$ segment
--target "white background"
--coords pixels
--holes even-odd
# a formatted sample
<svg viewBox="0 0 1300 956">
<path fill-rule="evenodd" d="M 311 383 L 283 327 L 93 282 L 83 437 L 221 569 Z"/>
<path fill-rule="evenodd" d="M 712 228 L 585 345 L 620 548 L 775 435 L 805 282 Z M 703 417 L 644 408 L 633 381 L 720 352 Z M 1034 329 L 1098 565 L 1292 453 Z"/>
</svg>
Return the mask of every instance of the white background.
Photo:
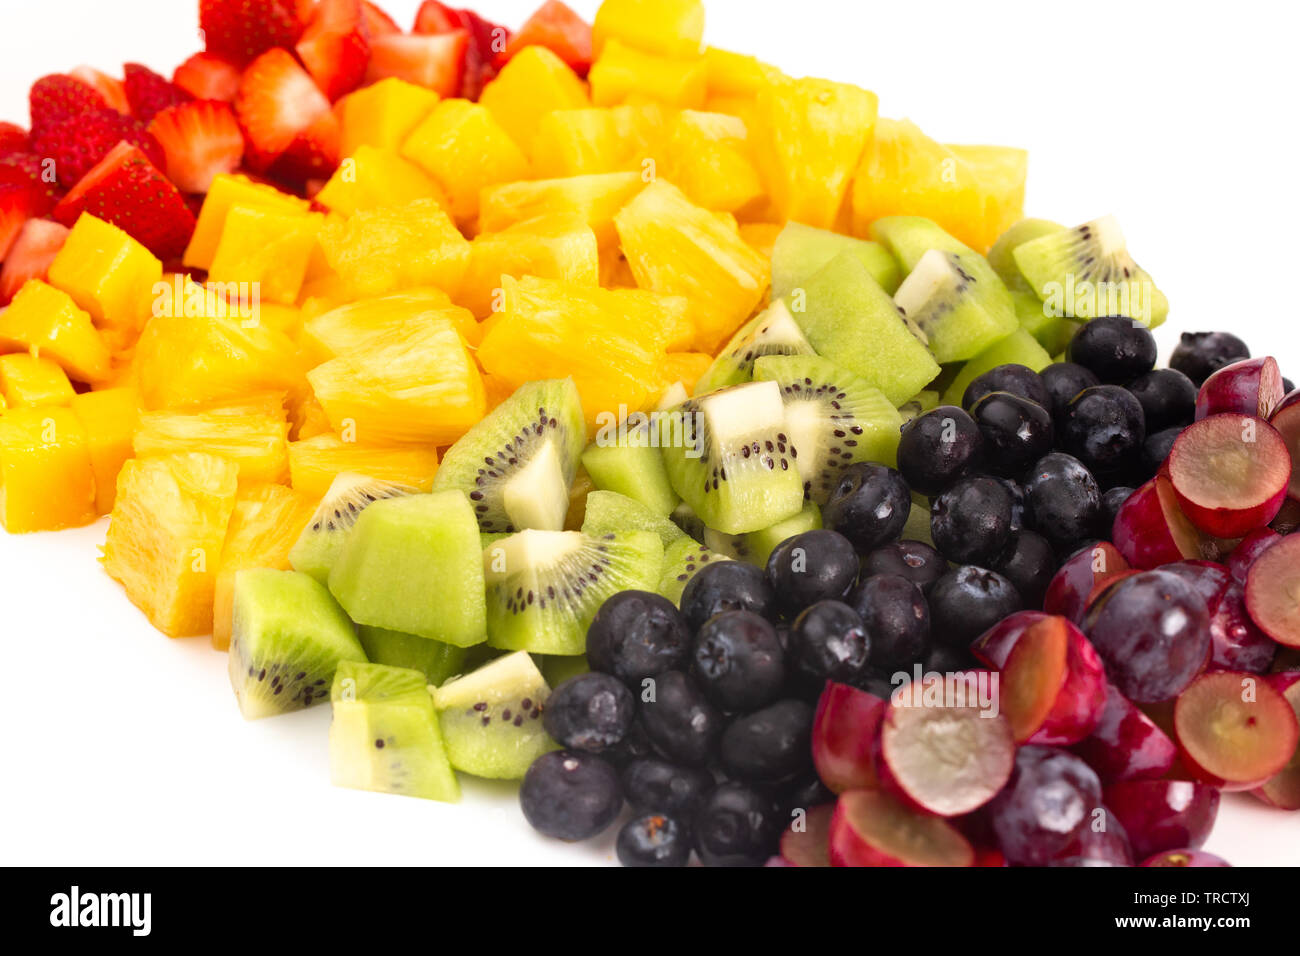
<svg viewBox="0 0 1300 956">
<path fill-rule="evenodd" d="M 1019 145 L 1032 152 L 1027 213 L 1073 224 L 1108 213 L 1119 216 L 1133 252 L 1173 302 L 1170 321 L 1160 333 L 1163 360 L 1183 330 L 1231 329 L 1300 380 L 1298 311 L 1283 287 L 1294 276 L 1300 215 L 1294 111 L 1300 68 L 1293 46 L 1300 24 L 1296 6 L 1273 3 L 993 2 L 862 3 L 857 0 L 711 0 L 707 42 L 755 54 L 795 75 L 814 74 L 864 85 L 879 94 L 881 115 L 910 118 L 941 141 Z M 89 529 L 16 538 L 0 535 L 0 640 L 5 648 L 0 733 L 5 780 L 0 787 L 0 861 L 38 864 L 566 864 L 612 862 L 610 846 L 571 848 L 536 837 L 518 815 L 512 788 L 466 781 L 466 799 L 458 806 L 336 789 L 328 783 L 327 707 L 250 724 L 239 718 L 226 676 L 225 659 L 202 639 L 171 641 L 154 632 L 95 563 L 104 522 Z M 121 62 L 135 60 L 167 73 L 196 49 L 197 3 L 186 0 L 0 0 L 0 119 L 26 123 L 26 91 L 34 78 L 85 63 L 119 75 Z M 1274 812 L 1240 795 L 1227 798 L 1208 848 L 1239 864 L 1300 864 L 1300 815 Z M 516 27 L 540 0 L 481 0 L 482 14 Z M 390 0 L 382 5 L 407 28 L 418 0 Z M 590 19 L 595 0 L 571 2 Z"/>
</svg>

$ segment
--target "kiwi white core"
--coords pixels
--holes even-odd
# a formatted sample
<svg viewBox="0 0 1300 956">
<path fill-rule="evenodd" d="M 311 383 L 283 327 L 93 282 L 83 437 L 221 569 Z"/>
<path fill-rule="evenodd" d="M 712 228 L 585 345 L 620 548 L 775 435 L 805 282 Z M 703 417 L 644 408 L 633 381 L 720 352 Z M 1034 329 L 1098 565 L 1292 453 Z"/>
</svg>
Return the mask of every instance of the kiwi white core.
<svg viewBox="0 0 1300 956">
<path fill-rule="evenodd" d="M 525 467 L 509 479 L 502 490 L 502 505 L 512 524 L 517 528 L 551 530 L 558 530 L 563 527 L 569 504 L 568 482 L 565 476 L 563 463 L 555 441 L 547 441 L 537 451 Z"/>
</svg>

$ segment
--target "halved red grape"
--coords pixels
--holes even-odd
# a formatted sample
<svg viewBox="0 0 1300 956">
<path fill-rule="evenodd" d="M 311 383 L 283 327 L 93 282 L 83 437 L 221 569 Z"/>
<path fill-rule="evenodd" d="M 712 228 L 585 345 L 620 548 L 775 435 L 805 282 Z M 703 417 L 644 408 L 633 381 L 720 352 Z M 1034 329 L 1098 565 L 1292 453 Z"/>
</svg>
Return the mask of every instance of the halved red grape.
<svg viewBox="0 0 1300 956">
<path fill-rule="evenodd" d="M 799 867 L 831 867 L 829 847 L 830 825 L 834 810 L 834 804 L 824 804 L 807 810 L 802 820 L 793 821 L 782 837 L 780 842 L 781 858 L 786 864 Z"/>
<path fill-rule="evenodd" d="M 975 639 L 970 648 L 972 655 L 978 660 L 991 668 L 1000 669 L 1004 667 L 1012 649 L 1023 633 L 1032 625 L 1047 618 L 1049 614 L 1039 611 L 1026 610 L 1013 613 L 1004 618 Z"/>
<path fill-rule="evenodd" d="M 1066 631 L 1067 621 L 1060 617 L 1048 617 L 1029 626 L 1012 647 L 1000 676 L 1000 697 L 1002 713 L 1006 718 L 1016 742 L 1025 743 L 1043 726 L 1066 682 L 1069 637 Z"/>
<path fill-rule="evenodd" d="M 1260 418 L 1235 414 L 1219 414 L 1202 419 L 1185 428 L 1174 443 L 1168 461 L 1169 477 L 1183 512 L 1202 532 L 1222 538 L 1238 538 L 1266 525 L 1275 517 L 1285 498 L 1291 477 L 1291 458 L 1286 443 L 1276 429 Z"/>
<path fill-rule="evenodd" d="M 1234 581 L 1224 593 L 1211 613 L 1210 628 L 1212 643 L 1210 669 L 1266 673 L 1276 658 L 1279 645 L 1259 628 L 1250 617 L 1247 609 L 1245 588 Z"/>
<path fill-rule="evenodd" d="M 1300 747 L 1290 760 L 1276 775 L 1251 792 L 1268 804 L 1287 810 L 1300 810 Z M 1296 716 L 1300 721 L 1300 672 L 1288 672 L 1270 676 L 1268 680 L 1271 686 L 1286 698 Z"/>
<path fill-rule="evenodd" d="M 1220 792 L 1210 785 L 1192 781 L 1172 780 L 1130 780 L 1113 784 L 1105 789 L 1104 801 L 1124 827 L 1136 857 L 1145 859 L 1163 851 L 1179 848 L 1200 849 L 1214 825 L 1220 800 Z"/>
<path fill-rule="evenodd" d="M 1231 867 L 1229 863 L 1216 855 L 1204 851 L 1193 849 L 1175 849 L 1156 854 L 1139 864 L 1143 867 L 1180 868 Z"/>
<path fill-rule="evenodd" d="M 1129 867 L 1134 866 L 1134 857 L 1127 835 L 1118 819 L 1104 805 L 1093 810 L 1088 821 L 1074 841 L 1052 861 L 1051 866 L 1095 867 L 1102 866 Z"/>
<path fill-rule="evenodd" d="M 1177 698 L 1174 714 L 1174 730 L 1184 765 L 1201 780 L 1225 790 L 1253 789 L 1277 774 L 1294 755 L 1300 735 L 1297 718 L 1286 698 L 1258 675 L 1235 672 L 1215 672 L 1200 676 Z"/>
<path fill-rule="evenodd" d="M 1142 569 L 1148 569 L 1183 560 L 1204 557 L 1213 550 L 1213 546 L 1182 512 L 1169 479 L 1162 474 L 1142 485 L 1128 498 L 1117 514 L 1112 531 L 1113 544 L 1130 565 Z"/>
<path fill-rule="evenodd" d="M 1243 360 L 1224 367 L 1212 374 L 1202 385 L 1197 395 L 1195 414 L 1197 420 L 1221 413 L 1232 413 L 1256 416 L 1267 419 L 1283 398 L 1283 379 L 1277 362 L 1270 356 Z"/>
<path fill-rule="evenodd" d="M 1047 613 L 1062 615 L 1076 623 L 1080 623 L 1092 599 L 1115 575 L 1130 569 L 1130 565 L 1111 542 L 1102 541 L 1080 550 L 1065 560 L 1048 585 L 1043 607 Z"/>
<path fill-rule="evenodd" d="M 837 793 L 853 789 L 868 789 L 877 786 L 878 779 L 875 767 L 880 725 L 888 706 L 887 702 L 871 694 L 844 684 L 828 681 L 820 697 L 814 719 L 811 738 L 813 762 L 819 776 L 827 787 Z"/>
<path fill-rule="evenodd" d="M 985 804 L 1002 788 L 1011 774 L 1016 750 L 1010 726 L 1001 714 L 984 712 L 975 707 L 943 706 L 902 706 L 892 704 L 881 727 L 880 763 L 883 780 L 924 811 L 947 817 L 965 814 Z"/>
<path fill-rule="evenodd" d="M 1080 756 L 1097 772 L 1104 784 L 1130 779 L 1162 777 L 1172 767 L 1178 749 L 1170 737 L 1116 688 L 1110 684 L 1099 722 L 1090 735 L 1072 747 L 1073 752 Z"/>
<path fill-rule="evenodd" d="M 1242 539 L 1228 556 L 1228 567 L 1231 574 L 1236 581 L 1244 584 L 1250 567 L 1259 556 L 1271 546 L 1281 541 L 1283 536 L 1279 534 L 1270 527 L 1258 528 Z M 1293 482 L 1296 474 L 1293 469 Z"/>
<path fill-rule="evenodd" d="M 830 827 L 830 857 L 833 866 L 883 867 L 888 866 L 965 867 L 974 864 L 974 850 L 964 836 L 945 820 L 916 811 L 884 791 L 855 790 L 841 794 L 836 804 Z"/>
<path fill-rule="evenodd" d="M 1293 471 L 1287 494 L 1293 499 L 1300 499 L 1300 389 L 1287 394 L 1273 411 L 1270 417 L 1270 422 L 1286 443 L 1292 459 Z"/>
<path fill-rule="evenodd" d="M 1287 537 L 1259 556 L 1248 573 L 1246 585 L 1246 606 L 1251 619 L 1267 634 L 1279 643 L 1292 647 L 1300 647 L 1300 534 Z"/>
</svg>

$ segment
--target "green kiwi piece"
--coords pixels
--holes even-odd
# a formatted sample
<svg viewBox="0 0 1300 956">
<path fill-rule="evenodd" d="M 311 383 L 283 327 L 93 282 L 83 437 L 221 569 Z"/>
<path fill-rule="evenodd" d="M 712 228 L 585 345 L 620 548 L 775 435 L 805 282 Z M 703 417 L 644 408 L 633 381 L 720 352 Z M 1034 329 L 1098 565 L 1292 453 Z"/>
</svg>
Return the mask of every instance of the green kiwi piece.
<svg viewBox="0 0 1300 956">
<path fill-rule="evenodd" d="M 236 573 L 233 595 L 232 633 L 228 659 L 229 675 L 242 715 L 249 720 L 295 711 L 323 701 L 328 696 L 337 666 L 344 661 L 365 662 L 366 656 L 350 620 L 325 587 L 309 575 L 295 571 L 252 569 Z"/>
<path fill-rule="evenodd" d="M 1052 358 L 1028 332 L 1021 328 L 1011 334 L 968 361 L 949 385 L 943 395 L 943 403 L 960 406 L 966 389 L 975 378 L 1000 365 L 1009 364 L 1025 365 L 1035 371 L 1040 371 L 1052 363 Z"/>
<path fill-rule="evenodd" d="M 607 534 L 631 531 L 650 531 L 658 535 L 665 547 L 688 536 L 673 521 L 656 513 L 640 502 L 616 492 L 599 490 L 588 493 L 585 516 L 581 531 L 592 537 L 602 537 Z"/>
<path fill-rule="evenodd" d="M 706 546 L 691 538 L 685 538 L 667 547 L 665 552 L 662 573 L 655 590 L 675 605 L 679 604 L 685 586 L 697 571 L 708 564 L 731 559 L 727 556 L 713 551 Z"/>
<path fill-rule="evenodd" d="M 727 534 L 738 534 L 767 527 L 797 512 L 802 504 L 802 485 L 785 424 L 785 412 L 779 384 L 765 381 L 742 384 L 688 400 L 672 412 L 660 415 L 660 445 L 673 488 L 707 526 Z"/>
<path fill-rule="evenodd" d="M 555 687 L 572 677 L 581 675 L 590 671 L 590 667 L 585 654 L 578 656 L 548 655 L 536 655 L 534 659 L 549 685 Z"/>
<path fill-rule="evenodd" d="M 752 563 L 748 539 L 750 533 L 742 534 L 725 534 L 710 528 L 704 528 L 704 546 L 709 550 L 732 559 Z"/>
<path fill-rule="evenodd" d="M 844 467 L 855 462 L 871 461 L 894 465 L 903 421 L 899 411 L 877 388 L 827 359 L 814 356 L 773 356 L 760 359 L 755 363 L 755 380 L 777 382 L 785 405 L 786 432 L 795 448 L 794 460 L 801 477 L 806 498 L 818 504 L 826 503 Z"/>
<path fill-rule="evenodd" d="M 1026 242 L 1064 230 L 1065 226 L 1046 220 L 1027 217 L 1012 225 L 999 237 L 989 251 L 987 258 L 990 265 L 1003 281 L 1010 293 L 1025 292 L 1037 297 L 1033 288 L 1021 273 L 1013 254 L 1015 249 Z"/>
<path fill-rule="evenodd" d="M 869 228 L 871 238 L 886 247 L 897 261 L 905 274 L 911 272 L 928 251 L 935 249 L 977 259 L 992 271 L 986 260 L 950 234 L 935 222 L 922 217 L 908 216 L 889 216 L 876 219 Z"/>
<path fill-rule="evenodd" d="M 466 647 L 486 640 L 486 620 L 480 534 L 470 503 L 462 491 L 452 490 L 381 501 L 363 511 L 345 542 L 329 577 L 329 589 L 355 622 Z"/>
<path fill-rule="evenodd" d="M 704 523 L 687 503 L 681 502 L 670 515 L 670 519 L 684 534 L 698 543 L 703 543 L 704 535 L 706 529 Z"/>
<path fill-rule="evenodd" d="M 1064 350 L 1079 327 L 1079 322 L 1053 314 L 1051 309 L 1031 291 L 1017 291 L 1012 292 L 1013 302 L 1021 329 L 1033 336 L 1038 343 L 1051 355 Z"/>
<path fill-rule="evenodd" d="M 450 802 L 459 800 L 460 788 L 446 754 L 436 710 L 422 671 L 373 663 L 344 662 L 337 668 L 330 694 L 333 712 L 329 735 L 331 780 L 337 786 Z"/>
<path fill-rule="evenodd" d="M 786 296 L 838 255 L 848 253 L 857 256 L 884 290 L 892 295 L 902 279 L 902 273 L 892 255 L 878 243 L 790 221 L 778 235 L 773 246 L 771 261 L 772 267 L 771 296 L 773 300 Z"/>
<path fill-rule="evenodd" d="M 627 420 L 622 429 L 602 428 L 597 432 L 596 439 L 582 454 L 582 462 L 595 488 L 620 494 L 633 499 L 660 516 L 668 515 L 680 500 L 670 483 L 655 437 L 658 433 L 652 427 L 651 418 L 637 411 Z"/>
<path fill-rule="evenodd" d="M 792 315 L 785 301 L 776 298 L 768 307 L 742 327 L 723 348 L 714 362 L 697 383 L 695 389 L 696 395 L 703 395 L 721 388 L 750 381 L 755 360 L 766 355 L 814 354 L 814 350 Z"/>
<path fill-rule="evenodd" d="M 576 387 L 571 379 L 538 381 L 525 384 L 466 433 L 444 456 L 433 482 L 433 491 L 457 489 L 468 495 L 482 531 L 512 533 L 530 527 L 552 530 L 562 529 L 569 506 L 569 489 L 586 443 L 585 421 Z"/>
<path fill-rule="evenodd" d="M 658 534 L 641 530 L 593 537 L 580 532 L 544 531 L 529 529 L 491 545 L 481 556 L 486 585 L 488 643 L 498 648 L 542 654 L 577 655 L 585 653 L 587 626 L 605 600 L 620 590 L 653 588 L 661 573 L 664 549 Z"/>
<path fill-rule="evenodd" d="M 771 553 L 781 542 L 794 535 L 823 527 L 820 508 L 809 500 L 798 514 L 769 528 L 747 534 L 745 540 L 747 555 L 744 560 L 765 568 Z"/>
<path fill-rule="evenodd" d="M 1168 313 L 1168 302 L 1149 275 L 1131 257 L 1117 219 L 1107 216 L 1074 228 L 1052 233 L 1020 244 L 1013 251 L 1014 260 L 1030 286 L 1056 314 L 1081 320 L 1110 315 L 1123 315 L 1142 322 L 1153 328 L 1163 323 Z"/>
<path fill-rule="evenodd" d="M 428 684 L 437 685 L 464 671 L 467 649 L 415 635 L 364 625 L 357 627 L 358 638 L 369 660 L 373 663 L 416 670 L 424 674 Z"/>
<path fill-rule="evenodd" d="M 290 551 L 289 560 L 291 568 L 311 575 L 324 585 L 349 532 L 364 509 L 377 501 L 417 494 L 417 489 L 396 483 L 374 479 L 360 474 L 345 472 L 336 476 L 313 516 Z"/>
<path fill-rule="evenodd" d="M 818 355 L 829 357 L 885 394 L 891 403 L 898 406 L 928 384 L 940 371 L 926 344 L 924 334 L 904 316 L 860 259 L 851 254 L 838 255 L 802 284 L 801 294 L 791 294 L 789 309 Z"/>
<path fill-rule="evenodd" d="M 938 406 L 940 399 L 940 392 L 932 389 L 926 389 L 919 392 L 908 401 L 899 406 L 898 410 L 904 424 Z"/>
<path fill-rule="evenodd" d="M 1018 328 L 1018 321 L 1010 297 L 1001 281 L 980 257 L 932 248 L 924 253 L 902 282 L 894 297 L 895 304 L 925 332 L 931 352 L 941 364 L 969 359 Z M 983 268 L 971 267 L 978 258 Z"/>
<path fill-rule="evenodd" d="M 521 651 L 499 657 L 471 672 L 446 683 L 433 692 L 433 698 L 449 760 L 455 769 L 480 777 L 495 779 L 521 779 L 536 758 L 558 747 L 543 730 L 542 715 L 551 689 L 530 655 Z"/>
<path fill-rule="evenodd" d="M 911 540 L 920 541 L 934 547 L 931 531 L 931 510 L 927 503 L 913 500 L 905 526 L 900 536 L 900 540 Z"/>
</svg>

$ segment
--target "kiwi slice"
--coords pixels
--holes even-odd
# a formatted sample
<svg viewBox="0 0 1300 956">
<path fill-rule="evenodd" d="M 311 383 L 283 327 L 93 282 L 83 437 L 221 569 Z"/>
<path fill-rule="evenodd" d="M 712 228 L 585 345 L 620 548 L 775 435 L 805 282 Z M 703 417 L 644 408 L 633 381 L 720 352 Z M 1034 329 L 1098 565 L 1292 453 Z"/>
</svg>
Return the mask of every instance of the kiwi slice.
<svg viewBox="0 0 1300 956">
<path fill-rule="evenodd" d="M 740 535 L 726 535 L 711 529 L 704 529 L 704 543 L 706 548 L 720 555 L 764 567 L 772 550 L 785 539 L 796 534 L 822 527 L 820 507 L 807 500 L 800 512 L 768 528 Z"/>
<path fill-rule="evenodd" d="M 707 526 L 727 534 L 739 534 L 767 527 L 797 512 L 802 504 L 802 485 L 792 444 L 786 430 L 784 405 L 778 383 L 765 381 L 739 385 L 691 399 L 658 419 L 661 427 L 660 445 L 673 487 Z"/>
<path fill-rule="evenodd" d="M 683 592 L 687 583 L 702 567 L 718 561 L 731 560 L 728 556 L 714 551 L 692 538 L 684 538 L 666 548 L 663 563 L 663 568 L 656 591 L 674 604 L 679 604 Z"/>
<path fill-rule="evenodd" d="M 790 312 L 785 302 L 777 299 L 758 315 L 741 328 L 723 348 L 718 357 L 697 383 L 695 390 L 698 396 L 724 387 L 750 381 L 755 360 L 766 355 L 814 354 L 814 350 Z"/>
<path fill-rule="evenodd" d="M 674 510 L 669 517 L 673 524 L 677 526 L 684 534 L 698 543 L 703 543 L 706 528 L 702 520 L 687 503 L 681 502 Z"/>
<path fill-rule="evenodd" d="M 580 532 L 544 531 L 529 529 L 493 544 L 482 553 L 486 584 L 488 642 L 498 648 L 544 654 L 575 655 L 585 654 L 586 628 L 606 598 L 623 589 L 652 589 L 661 575 L 664 548 L 658 535 L 649 531 L 637 531 L 593 537 Z"/>
<path fill-rule="evenodd" d="M 459 489 L 468 496 L 482 531 L 511 533 L 525 528 L 562 529 L 569 509 L 569 490 L 586 442 L 586 426 L 577 390 L 571 379 L 538 381 L 525 384 L 465 434 L 445 455 L 433 482 L 433 491 Z"/>
<path fill-rule="evenodd" d="M 792 221 L 787 224 L 778 235 L 773 246 L 771 258 L 772 271 L 771 296 L 773 300 L 786 296 L 838 255 L 848 253 L 855 255 L 867 268 L 875 280 L 887 293 L 892 294 L 901 282 L 902 273 L 892 255 L 880 244 Z"/>
<path fill-rule="evenodd" d="M 331 778 L 334 785 L 449 802 L 458 801 L 461 792 L 445 750 L 435 708 L 422 671 L 372 663 L 344 661 L 337 668 L 330 694 L 333 712 L 329 735 Z"/>
<path fill-rule="evenodd" d="M 786 431 L 796 451 L 794 459 L 803 482 L 805 498 L 823 505 L 835 487 L 842 469 L 853 462 L 872 461 L 894 465 L 902 423 L 901 414 L 880 391 L 827 359 L 814 356 L 770 356 L 755 363 L 755 380 L 777 382 L 785 405 Z"/>
<path fill-rule="evenodd" d="M 324 585 L 349 532 L 364 509 L 377 501 L 417 494 L 417 489 L 397 483 L 375 479 L 357 473 L 345 472 L 336 476 L 314 514 L 290 552 L 289 561 L 292 568 L 311 575 Z"/>
<path fill-rule="evenodd" d="M 926 334 L 931 352 L 941 364 L 969 359 L 1016 329 L 1018 322 L 1008 294 L 991 268 L 971 268 L 971 263 L 979 257 L 932 248 L 923 254 L 895 293 L 894 301 L 900 310 L 914 321 Z"/>
<path fill-rule="evenodd" d="M 536 758 L 557 747 L 543 729 L 542 716 L 551 689 L 530 656 L 522 651 L 497 658 L 469 673 L 445 684 L 434 691 L 433 698 L 448 756 L 453 768 L 476 776 L 494 779 L 521 779 Z"/>
<path fill-rule="evenodd" d="M 1027 217 L 1010 226 L 996 241 L 989 251 L 987 258 L 989 263 L 1011 293 L 1024 292 L 1037 296 L 1033 288 L 1024 277 L 1014 259 L 1014 250 L 1024 243 L 1065 230 L 1065 226 L 1046 220 Z"/>
<path fill-rule="evenodd" d="M 586 656 L 538 655 L 535 659 L 538 666 L 549 685 L 555 687 L 572 677 L 579 676 L 590 671 L 590 667 Z"/>
<path fill-rule="evenodd" d="M 357 629 L 358 638 L 369 660 L 374 663 L 421 671 L 429 684 L 439 684 L 462 672 L 467 655 L 467 649 L 418 636 L 361 624 Z"/>
<path fill-rule="evenodd" d="M 658 535 L 665 547 L 687 537 L 686 533 L 669 519 L 658 514 L 632 498 L 610 491 L 593 491 L 588 495 L 584 520 L 581 530 L 590 537 L 602 537 L 607 534 L 629 531 L 649 531 Z"/>
<path fill-rule="evenodd" d="M 342 662 L 367 660 L 350 620 L 325 587 L 308 575 L 295 571 L 252 569 L 236 573 L 233 594 L 232 633 L 228 659 L 229 675 L 241 712 L 248 720 L 299 710 L 322 701 L 328 696 L 337 666 Z"/>
<path fill-rule="evenodd" d="M 1153 328 L 1161 324 L 1168 315 L 1168 302 L 1149 275 L 1132 258 L 1117 220 L 1111 215 L 1074 228 L 1052 233 L 1020 244 L 1012 251 L 1013 258 L 1032 289 L 1059 314 L 1082 320 L 1109 315 L 1123 315 L 1143 322 Z"/>
<path fill-rule="evenodd" d="M 729 535 L 710 528 L 704 528 L 704 546 L 709 550 L 735 560 L 750 562 L 750 551 L 747 541 L 749 533 Z"/>
<path fill-rule="evenodd" d="M 618 493 L 635 500 L 658 515 L 668 515 L 680 500 L 671 485 L 654 437 L 650 418 L 641 413 L 634 413 L 639 417 L 627 420 L 621 434 L 617 429 L 603 430 L 597 433 L 596 441 L 582 453 L 582 462 L 595 488 Z"/>
<path fill-rule="evenodd" d="M 983 262 L 991 272 L 991 267 L 972 249 L 958 240 L 932 220 L 913 216 L 890 216 L 877 219 L 870 226 L 870 236 L 890 251 L 906 274 L 911 272 L 926 252 L 935 249 L 956 254 Z"/>
<path fill-rule="evenodd" d="M 904 424 L 938 406 L 940 401 L 940 391 L 929 389 L 924 389 L 908 401 L 899 406 L 899 412 Z"/>
</svg>

